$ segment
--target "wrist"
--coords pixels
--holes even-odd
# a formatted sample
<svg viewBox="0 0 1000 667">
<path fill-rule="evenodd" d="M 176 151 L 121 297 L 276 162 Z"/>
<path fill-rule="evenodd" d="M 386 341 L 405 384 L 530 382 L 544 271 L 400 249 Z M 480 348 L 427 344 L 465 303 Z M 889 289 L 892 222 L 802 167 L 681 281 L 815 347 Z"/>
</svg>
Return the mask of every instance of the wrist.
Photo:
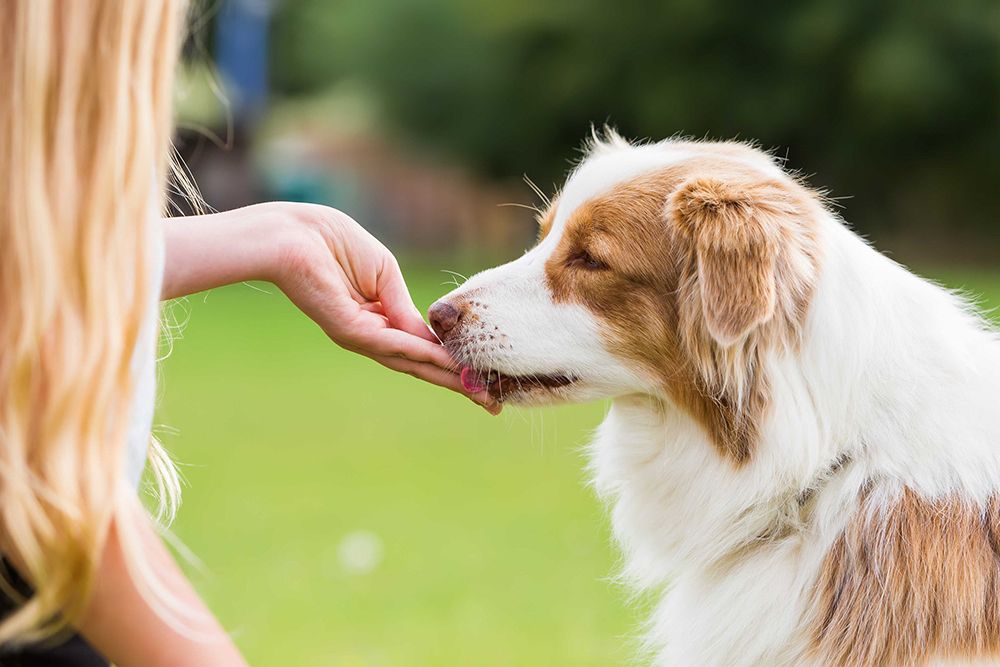
<svg viewBox="0 0 1000 667">
<path fill-rule="evenodd" d="M 232 283 L 250 280 L 263 280 L 275 283 L 284 290 L 293 278 L 301 282 L 305 272 L 314 264 L 316 249 L 323 240 L 317 225 L 321 218 L 318 211 L 331 209 L 303 204 L 281 203 L 265 203 L 210 215 L 169 219 L 162 223 L 166 253 L 162 298 L 168 299 Z"/>
<path fill-rule="evenodd" d="M 301 284 L 317 266 L 317 249 L 325 254 L 329 253 L 327 241 L 332 231 L 331 209 L 320 205 L 290 202 L 269 202 L 253 206 L 256 223 L 263 246 L 260 252 L 261 263 L 261 279 L 269 281 L 286 291 L 289 286 Z"/>
<path fill-rule="evenodd" d="M 237 217 L 238 221 L 237 237 L 234 241 L 249 248 L 247 256 L 252 259 L 249 268 L 252 272 L 252 279 L 279 284 L 285 279 L 287 271 L 287 259 L 301 242 L 302 230 L 295 216 L 289 215 L 282 203 L 276 202 L 264 202 L 228 213 Z"/>
</svg>

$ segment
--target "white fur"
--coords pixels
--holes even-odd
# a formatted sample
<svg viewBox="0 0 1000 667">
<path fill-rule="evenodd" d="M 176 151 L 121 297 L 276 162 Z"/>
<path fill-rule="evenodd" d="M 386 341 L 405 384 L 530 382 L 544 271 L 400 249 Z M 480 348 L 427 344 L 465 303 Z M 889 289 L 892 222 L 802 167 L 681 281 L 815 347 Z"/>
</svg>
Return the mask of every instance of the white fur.
<svg viewBox="0 0 1000 667">
<path fill-rule="evenodd" d="M 549 400 L 615 399 L 591 447 L 596 488 L 613 506 L 613 530 L 626 555 L 624 576 L 641 588 L 662 587 L 666 592 L 648 632 L 658 665 L 807 665 L 809 599 L 826 552 L 855 510 L 860 489 L 867 479 L 876 482 L 873 492 L 890 504 L 904 485 L 930 498 L 954 493 L 980 503 L 1000 489 L 1000 340 L 961 298 L 915 276 L 872 249 L 831 214 L 820 221 L 822 264 L 800 352 L 774 352 L 765 360 L 772 387 L 772 406 L 757 451 L 743 468 L 721 457 L 696 422 L 664 399 L 649 379 L 604 348 L 598 320 L 585 307 L 553 303 L 542 270 L 574 208 L 638 175 L 692 157 L 698 145 L 667 142 L 636 147 L 614 139 L 596 147 L 569 180 L 560 197 L 552 231 L 541 244 L 516 261 L 475 276 L 448 298 L 474 299 L 480 328 L 498 333 L 496 340 L 468 344 L 473 361 L 509 374 L 572 373 L 579 381 L 550 393 Z M 808 525 L 796 526 L 796 497 L 809 487 L 816 487 L 815 510 Z M 787 536 L 750 549 L 753 538 L 776 524 L 793 526 Z M 769 177 L 784 177 L 773 162 L 763 157 L 746 161 Z M 847 453 L 851 462 L 826 480 L 833 463 Z"/>
</svg>

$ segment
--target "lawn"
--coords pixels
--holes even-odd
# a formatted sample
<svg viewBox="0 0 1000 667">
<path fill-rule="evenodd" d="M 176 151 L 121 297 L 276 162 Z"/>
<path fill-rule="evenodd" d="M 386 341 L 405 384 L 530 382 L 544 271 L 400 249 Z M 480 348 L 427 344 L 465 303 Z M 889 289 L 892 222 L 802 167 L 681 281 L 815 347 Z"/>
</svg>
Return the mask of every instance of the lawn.
<svg viewBox="0 0 1000 667">
<path fill-rule="evenodd" d="M 631 662 L 642 605 L 628 605 L 628 593 L 609 580 L 617 565 L 604 512 L 587 485 L 582 448 L 606 408 L 601 404 L 529 411 L 510 409 L 495 419 L 465 400 L 339 350 L 274 289 L 238 285 L 190 298 L 174 310 L 188 321 L 163 367 L 157 432 L 181 463 L 188 484 L 175 532 L 205 564 L 204 572 L 191 575 L 253 665 L 313 666 L 617 665 Z M 932 274 L 984 296 L 986 305 L 1000 305 L 1000 274 L 939 271 Z M 447 289 L 445 274 L 410 267 L 406 272 L 422 309 Z"/>
</svg>

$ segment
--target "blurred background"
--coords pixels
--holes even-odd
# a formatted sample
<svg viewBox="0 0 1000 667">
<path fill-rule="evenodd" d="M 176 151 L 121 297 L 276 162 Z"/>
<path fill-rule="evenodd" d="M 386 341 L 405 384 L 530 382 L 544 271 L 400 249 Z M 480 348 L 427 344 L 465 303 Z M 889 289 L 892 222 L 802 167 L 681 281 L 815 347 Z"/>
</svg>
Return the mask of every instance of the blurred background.
<svg viewBox="0 0 1000 667">
<path fill-rule="evenodd" d="M 774 151 L 835 198 L 845 219 L 882 249 L 924 274 L 968 291 L 986 308 L 1000 304 L 1000 121 L 1000 5 L 992 0 L 908 1 L 534 0 L 210 0 L 194 5 L 178 90 L 179 149 L 209 205 L 220 210 L 269 199 L 313 201 L 344 209 L 397 253 L 419 306 L 425 308 L 455 280 L 524 251 L 536 234 L 529 206 L 539 203 L 526 178 L 549 194 L 563 181 L 592 125 L 612 125 L 629 138 L 699 137 L 748 139 Z M 175 303 L 168 311 L 176 336 L 164 368 L 158 432 L 183 465 L 189 485 L 176 533 L 204 563 L 192 575 L 254 665 L 606 665 L 634 663 L 637 631 L 646 606 L 611 581 L 617 564 L 603 511 L 587 487 L 582 448 L 605 406 L 507 412 L 493 420 L 467 402 L 337 350 L 269 285 L 237 285 Z"/>
</svg>

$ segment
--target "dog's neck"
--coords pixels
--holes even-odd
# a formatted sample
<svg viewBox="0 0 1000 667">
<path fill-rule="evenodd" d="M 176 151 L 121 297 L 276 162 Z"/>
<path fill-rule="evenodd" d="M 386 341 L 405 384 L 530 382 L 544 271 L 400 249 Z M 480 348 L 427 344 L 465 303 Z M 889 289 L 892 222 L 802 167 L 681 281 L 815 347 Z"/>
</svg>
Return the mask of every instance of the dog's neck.
<svg viewBox="0 0 1000 667">
<path fill-rule="evenodd" d="M 817 424 L 819 437 L 805 445 L 818 447 L 822 460 L 847 451 L 874 482 L 884 478 L 930 498 L 956 494 L 982 503 L 1000 487 L 1000 421 L 990 418 L 1000 394 L 1000 337 L 962 299 L 921 279 L 884 257 L 838 224 L 828 234 L 830 252 L 813 307 L 802 354 L 781 364 L 788 390 L 775 398 L 771 420 L 786 420 L 790 410 L 803 410 L 807 421 Z M 774 436 L 795 437 L 797 428 L 775 429 Z M 802 391 L 808 392 L 809 404 L 802 406 Z"/>
<path fill-rule="evenodd" d="M 593 444 L 595 483 L 599 493 L 613 504 L 614 533 L 626 551 L 625 576 L 642 588 L 659 585 L 683 571 L 703 571 L 732 563 L 748 551 L 794 537 L 816 520 L 827 522 L 832 498 L 846 498 L 864 482 L 856 475 L 854 462 L 845 454 L 818 463 L 810 475 L 796 474 L 795 470 L 768 469 L 751 461 L 741 468 L 719 455 L 698 423 L 671 405 L 642 395 L 616 399 Z M 771 456 L 763 448 L 759 456 Z"/>
</svg>

